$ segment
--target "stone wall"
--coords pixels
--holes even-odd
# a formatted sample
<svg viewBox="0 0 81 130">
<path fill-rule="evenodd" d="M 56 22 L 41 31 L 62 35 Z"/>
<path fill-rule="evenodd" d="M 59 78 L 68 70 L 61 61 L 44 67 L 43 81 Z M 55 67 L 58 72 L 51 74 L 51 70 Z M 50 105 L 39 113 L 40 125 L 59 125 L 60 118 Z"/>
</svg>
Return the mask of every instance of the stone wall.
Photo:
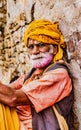
<svg viewBox="0 0 81 130">
<path fill-rule="evenodd" d="M 27 26 L 32 20 L 41 18 L 43 19 L 47 19 L 53 21 L 57 21 L 59 22 L 59 26 L 62 31 L 64 35 L 67 46 L 68 59 L 71 66 L 71 70 L 73 74 L 74 78 L 75 97 L 74 110 L 77 115 L 77 119 L 79 122 L 79 129 L 77 121 L 75 121 L 75 125 L 77 126 L 76 130 L 81 130 L 81 122 L 80 124 L 81 118 L 81 89 L 80 91 L 81 85 L 81 0 L 33 0 L 1 0 L 0 3 L 0 17 L 1 15 L 0 22 L 0 77 L 2 82 L 9 83 L 11 79 L 12 79 L 16 76 L 19 76 L 23 74 L 28 72 L 31 67 L 28 57 L 27 50 L 23 42 L 23 35 L 24 31 Z"/>
</svg>

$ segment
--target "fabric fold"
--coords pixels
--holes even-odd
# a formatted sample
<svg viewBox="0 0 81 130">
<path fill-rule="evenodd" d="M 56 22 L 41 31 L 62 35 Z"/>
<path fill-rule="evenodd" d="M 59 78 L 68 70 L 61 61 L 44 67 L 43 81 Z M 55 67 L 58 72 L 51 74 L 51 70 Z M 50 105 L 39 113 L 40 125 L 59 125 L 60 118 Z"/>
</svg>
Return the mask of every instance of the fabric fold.
<svg viewBox="0 0 81 130">
<path fill-rule="evenodd" d="M 7 106 L 0 103 L 0 130 L 19 130 L 20 128 L 19 119 L 17 114 L 15 108 L 10 108 Z"/>
</svg>

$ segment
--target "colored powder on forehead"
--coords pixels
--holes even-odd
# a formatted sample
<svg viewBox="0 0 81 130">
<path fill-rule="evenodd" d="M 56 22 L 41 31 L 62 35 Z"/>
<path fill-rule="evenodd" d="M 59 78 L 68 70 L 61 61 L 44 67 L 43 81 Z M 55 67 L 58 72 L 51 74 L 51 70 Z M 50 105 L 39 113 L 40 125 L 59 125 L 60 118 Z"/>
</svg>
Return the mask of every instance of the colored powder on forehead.
<svg viewBox="0 0 81 130">
<path fill-rule="evenodd" d="M 34 44 L 34 40 L 30 39 L 29 40 L 29 44 Z"/>
<path fill-rule="evenodd" d="M 29 43 L 32 44 L 37 44 L 37 41 L 32 39 L 29 39 Z"/>
</svg>

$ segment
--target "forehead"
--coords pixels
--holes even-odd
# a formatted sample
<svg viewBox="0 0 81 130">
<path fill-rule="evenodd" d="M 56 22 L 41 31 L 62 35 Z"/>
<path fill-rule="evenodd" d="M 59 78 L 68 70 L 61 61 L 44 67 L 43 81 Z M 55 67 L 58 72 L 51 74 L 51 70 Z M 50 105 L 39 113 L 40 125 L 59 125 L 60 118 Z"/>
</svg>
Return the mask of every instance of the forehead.
<svg viewBox="0 0 81 130">
<path fill-rule="evenodd" d="M 29 39 L 28 42 L 28 44 L 39 44 L 41 42 L 31 39 Z"/>
</svg>

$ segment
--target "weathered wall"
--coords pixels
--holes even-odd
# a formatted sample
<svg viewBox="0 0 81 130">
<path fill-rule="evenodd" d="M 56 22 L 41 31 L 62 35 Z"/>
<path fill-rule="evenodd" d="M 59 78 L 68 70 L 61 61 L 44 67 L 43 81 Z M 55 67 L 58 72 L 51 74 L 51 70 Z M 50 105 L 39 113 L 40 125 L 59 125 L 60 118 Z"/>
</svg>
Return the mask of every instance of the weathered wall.
<svg viewBox="0 0 81 130">
<path fill-rule="evenodd" d="M 26 26 L 34 19 L 44 18 L 53 21 L 59 21 L 60 28 L 62 31 L 64 35 L 68 48 L 67 47 L 68 57 L 69 61 L 71 65 L 71 70 L 75 78 L 74 80 L 75 94 L 75 103 L 74 105 L 75 111 L 78 116 L 79 126 L 79 130 L 81 130 L 81 122 L 80 124 L 81 118 L 81 89 L 80 91 L 81 85 L 81 0 L 33 0 L 1 0 L 0 3 L 0 17 L 1 15 L 0 22 L 0 77 L 3 82 L 7 83 L 11 82 L 9 81 L 16 76 L 19 76 L 27 72 L 30 68 L 27 52 L 27 50 L 23 42 L 23 33 L 25 29 Z M 78 130 L 77 120 L 75 123 L 77 126 L 77 130 Z"/>
</svg>

